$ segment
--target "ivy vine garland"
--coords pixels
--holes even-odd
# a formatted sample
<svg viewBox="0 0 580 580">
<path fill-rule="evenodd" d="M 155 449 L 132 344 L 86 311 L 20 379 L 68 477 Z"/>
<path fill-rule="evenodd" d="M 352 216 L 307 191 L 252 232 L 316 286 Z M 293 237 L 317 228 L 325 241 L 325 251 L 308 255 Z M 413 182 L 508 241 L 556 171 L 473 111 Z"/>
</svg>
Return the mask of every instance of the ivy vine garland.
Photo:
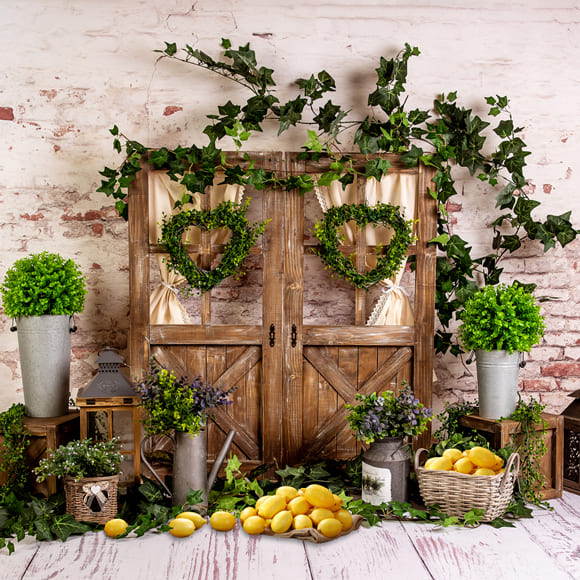
<svg viewBox="0 0 580 580">
<path fill-rule="evenodd" d="M 167 262 L 169 268 L 185 277 L 189 285 L 181 290 L 186 294 L 192 294 L 192 288 L 202 293 L 209 291 L 224 280 L 237 272 L 259 236 L 263 233 L 266 222 L 250 224 L 245 216 L 249 203 L 249 199 L 243 204 L 238 204 L 228 201 L 222 202 L 213 210 L 202 211 L 193 209 L 183 210 L 172 216 L 164 216 L 159 244 L 169 255 Z M 216 267 L 207 271 L 197 266 L 191 258 L 182 238 L 186 230 L 194 225 L 206 231 L 222 228 L 231 229 L 232 235 L 225 247 L 221 261 Z"/>
<path fill-rule="evenodd" d="M 407 253 L 408 247 L 413 243 L 412 228 L 412 221 L 406 221 L 401 215 L 397 206 L 382 203 L 372 207 L 362 204 L 346 204 L 329 208 L 325 213 L 324 219 L 315 225 L 315 234 L 320 243 L 320 247 L 316 252 L 323 262 L 337 274 L 359 288 L 368 289 L 382 280 L 390 278 L 398 271 Z M 375 268 L 365 273 L 360 273 L 351 259 L 341 253 L 339 249 L 340 243 L 337 227 L 349 221 L 353 221 L 362 228 L 368 224 L 389 226 L 394 230 L 395 234 L 388 245 L 383 247 L 384 253 L 377 256 L 377 264 Z"/>
</svg>

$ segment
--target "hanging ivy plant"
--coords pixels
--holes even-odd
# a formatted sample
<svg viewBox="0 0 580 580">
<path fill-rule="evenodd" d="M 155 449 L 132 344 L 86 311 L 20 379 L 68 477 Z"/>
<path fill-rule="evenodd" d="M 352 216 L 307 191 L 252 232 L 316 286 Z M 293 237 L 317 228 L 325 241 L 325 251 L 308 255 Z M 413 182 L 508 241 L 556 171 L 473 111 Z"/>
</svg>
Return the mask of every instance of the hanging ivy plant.
<svg viewBox="0 0 580 580">
<path fill-rule="evenodd" d="M 229 201 L 222 202 L 213 210 L 202 211 L 193 209 L 183 210 L 172 216 L 165 216 L 161 226 L 161 237 L 158 243 L 169 255 L 167 262 L 169 269 L 184 275 L 190 287 L 185 286 L 182 291 L 186 294 L 190 294 L 193 288 L 201 293 L 207 292 L 224 280 L 237 272 L 259 236 L 263 233 L 266 222 L 250 224 L 245 216 L 249 203 L 248 199 L 245 203 L 237 205 Z M 220 263 L 213 269 L 205 270 L 196 265 L 183 241 L 183 236 L 187 229 L 194 226 L 206 231 L 224 228 L 231 230 L 232 235 L 225 247 Z"/>
<path fill-rule="evenodd" d="M 259 65 L 249 43 L 234 49 L 228 39 L 222 39 L 223 61 L 188 45 L 178 51 L 176 43 L 167 43 L 164 49 L 155 51 L 165 57 L 218 74 L 245 88 L 251 94 L 246 103 L 239 105 L 229 101 L 217 107 L 217 113 L 207 115 L 210 122 L 203 130 L 209 141 L 208 145 L 152 150 L 122 134 L 116 125 L 111 130 L 114 149 L 126 156 L 119 168 L 106 168 L 100 173 L 104 178 L 98 190 L 114 198 L 118 213 L 127 220 L 127 189 L 145 159 L 154 169 L 163 169 L 187 189 L 181 203 L 189 201 L 192 193 L 203 192 L 213 181 L 217 171 L 224 172 L 224 183 L 241 184 L 259 190 L 274 187 L 306 193 L 337 180 L 344 186 L 354 181 L 353 159 L 343 152 L 339 139 L 345 131 L 353 131 L 352 141 L 362 154 L 398 153 L 408 166 L 422 163 L 436 169 L 431 193 L 438 203 L 438 236 L 431 241 L 438 246 L 435 304 L 440 326 L 435 335 L 435 350 L 457 354 L 463 352 L 449 328 L 467 299 L 479 289 L 477 278 L 482 277 L 486 286 L 499 283 L 502 272 L 501 259 L 519 249 L 526 240 L 537 240 L 546 251 L 559 245 L 563 247 L 575 239 L 578 232 L 571 224 L 571 211 L 537 220 L 531 213 L 542 204 L 529 196 L 524 170 L 529 153 L 521 136 L 523 129 L 513 122 L 507 97 L 498 95 L 485 98 L 490 119 L 498 119 L 494 125 L 457 104 L 457 92 L 446 93 L 434 100 L 433 111 L 406 108 L 408 98 L 405 94 L 409 58 L 420 55 L 419 48 L 408 45 L 392 59 L 380 58 L 375 89 L 368 96 L 369 114 L 358 120 L 348 119 L 349 112 L 325 97 L 337 88 L 333 78 L 326 70 L 295 81 L 300 93 L 282 104 L 274 92 L 274 70 Z M 229 136 L 239 150 L 267 122 L 277 124 L 278 135 L 302 123 L 307 128 L 302 157 L 317 160 L 324 154 L 332 157 L 331 167 L 315 181 L 311 175 L 280 176 L 274 172 L 255 167 L 249 155 L 245 154 L 246 166 L 227 164 L 218 142 Z M 472 257 L 472 249 L 465 240 L 450 230 L 446 205 L 457 192 L 454 176 L 456 166 L 468 169 L 471 175 L 496 190 L 496 206 L 501 213 L 490 225 L 493 231 L 492 251 L 481 257 Z M 390 163 L 381 157 L 367 160 L 363 176 L 379 179 L 389 171 Z M 493 131 L 497 143 L 490 146 L 483 131 Z"/>
<path fill-rule="evenodd" d="M 382 203 L 372 207 L 362 204 L 347 204 L 330 208 L 325 212 L 323 220 L 315 225 L 315 234 L 320 242 L 320 248 L 315 251 L 326 265 L 326 266 L 358 288 L 368 289 L 382 280 L 392 277 L 400 268 L 409 247 L 413 242 L 412 229 L 412 221 L 405 221 L 401 215 L 398 207 Z M 376 267 L 364 273 L 358 271 L 351 257 L 346 256 L 340 252 L 340 237 L 337 231 L 338 227 L 351 220 L 361 227 L 371 224 L 375 227 L 381 225 L 392 228 L 395 233 L 389 244 L 377 250 L 381 252 L 377 257 Z"/>
</svg>

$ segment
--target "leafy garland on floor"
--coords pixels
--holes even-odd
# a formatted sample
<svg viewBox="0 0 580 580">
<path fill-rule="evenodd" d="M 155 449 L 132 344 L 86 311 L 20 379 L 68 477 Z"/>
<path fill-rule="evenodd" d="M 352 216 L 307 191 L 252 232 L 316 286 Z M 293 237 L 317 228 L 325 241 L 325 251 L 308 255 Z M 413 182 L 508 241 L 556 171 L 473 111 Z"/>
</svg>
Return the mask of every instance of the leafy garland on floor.
<svg viewBox="0 0 580 580">
<path fill-rule="evenodd" d="M 381 281 L 392 277 L 399 269 L 409 247 L 413 243 L 412 228 L 412 221 L 405 221 L 399 212 L 399 208 L 388 204 L 379 204 L 373 207 L 365 205 L 349 204 L 332 207 L 325 212 L 323 220 L 315 225 L 315 234 L 320 243 L 320 248 L 316 252 L 328 268 L 357 287 L 367 289 Z M 377 263 L 375 268 L 364 273 L 360 273 L 351 259 L 339 252 L 340 240 L 336 227 L 353 220 L 358 226 L 363 227 L 368 224 L 389 226 L 394 230 L 395 234 L 388 245 L 384 248 L 377 248 Z"/>
<path fill-rule="evenodd" d="M 435 169 L 433 196 L 438 203 L 438 235 L 433 241 L 441 251 L 437 261 L 436 308 L 441 328 L 436 332 L 435 347 L 438 352 L 462 353 L 462 349 L 453 339 L 450 327 L 463 302 L 479 289 L 475 277 L 480 274 L 487 285 L 498 284 L 502 271 L 499 263 L 503 257 L 518 250 L 527 239 L 540 241 L 546 251 L 559 244 L 563 247 L 576 238 L 578 231 L 571 226 L 571 211 L 537 220 L 531 214 L 541 203 L 529 197 L 524 169 L 529 152 L 520 135 L 523 129 L 514 124 L 506 96 L 486 96 L 490 118 L 501 117 L 494 127 L 468 109 L 456 105 L 457 93 L 449 92 L 434 100 L 434 113 L 417 109 L 405 110 L 408 98 L 404 93 L 409 58 L 420 54 L 418 48 L 406 44 L 404 50 L 392 59 L 380 58 L 375 89 L 369 94 L 368 102 L 371 112 L 363 120 L 349 120 L 347 111 L 329 99 L 320 104 L 325 94 L 337 90 L 333 77 L 326 70 L 295 81 L 301 93 L 282 104 L 274 92 L 273 70 L 259 65 L 249 43 L 234 50 L 229 39 L 222 39 L 225 61 L 216 60 L 206 53 L 187 45 L 179 52 L 175 43 L 166 43 L 165 49 L 156 51 L 166 58 L 211 71 L 245 88 L 251 95 L 243 106 L 228 101 L 217 107 L 217 114 L 207 115 L 211 122 L 204 130 L 209 141 L 207 145 L 152 150 L 120 133 L 116 125 L 111 130 L 114 149 L 120 153 L 124 150 L 125 159 L 117 169 L 106 168 L 100 173 L 104 178 L 98 191 L 113 197 L 119 214 L 128 219 L 126 192 L 144 160 L 155 169 L 165 169 L 172 179 L 184 185 L 187 191 L 180 203 L 191 201 L 191 193 L 204 192 L 213 182 L 217 172 L 223 172 L 225 183 L 245 185 L 259 190 L 274 187 L 305 193 L 338 179 L 344 187 L 355 180 L 351 157 L 342 152 L 339 139 L 344 131 L 353 130 L 353 142 L 362 154 L 398 153 L 410 167 L 422 163 Z M 317 160 L 325 153 L 334 159 L 329 169 L 315 182 L 311 175 L 283 176 L 276 172 L 255 168 L 252 159 L 246 154 L 247 167 L 227 164 L 225 155 L 218 145 L 224 137 L 231 137 L 240 150 L 254 132 L 261 132 L 265 121 L 277 122 L 279 135 L 293 126 L 304 124 L 317 130 L 308 129 L 302 158 Z M 466 241 L 451 231 L 446 205 L 457 192 L 454 175 L 456 167 L 466 168 L 471 175 L 499 190 L 496 194 L 496 205 L 502 213 L 491 223 L 494 233 L 491 253 L 474 259 Z M 366 162 L 364 177 L 380 179 L 389 169 L 389 160 L 377 158 Z M 500 141 L 488 155 L 487 136 L 481 133 L 489 127 Z"/>
<path fill-rule="evenodd" d="M 165 216 L 161 225 L 161 238 L 158 245 L 170 254 L 167 260 L 169 269 L 182 274 L 190 285 L 182 287 L 182 292 L 191 294 L 193 288 L 202 293 L 209 291 L 223 280 L 237 272 L 259 236 L 263 233 L 266 223 L 250 224 L 245 216 L 249 203 L 248 199 L 245 203 L 237 205 L 229 201 L 222 202 L 213 210 L 202 211 L 193 209 L 183 210 L 172 216 Z M 220 228 L 228 228 L 233 234 L 224 249 L 221 261 L 215 268 L 206 271 L 195 264 L 182 241 L 184 232 L 191 226 L 196 226 L 207 232 Z"/>
</svg>

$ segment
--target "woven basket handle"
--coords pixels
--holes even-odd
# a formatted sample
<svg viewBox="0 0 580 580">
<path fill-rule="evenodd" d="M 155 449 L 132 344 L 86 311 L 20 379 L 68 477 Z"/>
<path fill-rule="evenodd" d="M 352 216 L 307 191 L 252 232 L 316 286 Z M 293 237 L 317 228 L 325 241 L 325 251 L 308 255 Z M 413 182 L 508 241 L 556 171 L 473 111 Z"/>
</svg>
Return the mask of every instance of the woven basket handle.
<svg viewBox="0 0 580 580">
<path fill-rule="evenodd" d="M 415 452 L 414 467 L 415 471 L 417 471 L 420 461 L 420 457 L 423 452 L 428 453 L 428 450 L 424 448 L 420 448 Z"/>
<path fill-rule="evenodd" d="M 512 470 L 514 473 L 514 480 L 517 479 L 519 471 L 520 465 L 520 457 L 518 453 L 512 453 L 508 459 L 503 476 L 499 487 L 503 488 L 507 484 L 507 480 Z"/>
</svg>

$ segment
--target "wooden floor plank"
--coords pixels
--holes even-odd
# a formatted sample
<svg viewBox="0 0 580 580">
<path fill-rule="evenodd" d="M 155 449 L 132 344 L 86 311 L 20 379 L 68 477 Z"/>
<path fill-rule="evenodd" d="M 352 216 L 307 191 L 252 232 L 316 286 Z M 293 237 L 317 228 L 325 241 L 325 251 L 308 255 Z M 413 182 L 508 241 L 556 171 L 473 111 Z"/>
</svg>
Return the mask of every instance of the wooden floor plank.
<svg viewBox="0 0 580 580">
<path fill-rule="evenodd" d="M 313 580 L 383 580 L 391 578 L 399 578 L 413 580 L 431 579 L 432 577 L 422 562 L 401 523 L 392 521 L 370 528 L 361 527 L 356 531 L 330 542 L 322 544 L 305 544 Z"/>
</svg>

